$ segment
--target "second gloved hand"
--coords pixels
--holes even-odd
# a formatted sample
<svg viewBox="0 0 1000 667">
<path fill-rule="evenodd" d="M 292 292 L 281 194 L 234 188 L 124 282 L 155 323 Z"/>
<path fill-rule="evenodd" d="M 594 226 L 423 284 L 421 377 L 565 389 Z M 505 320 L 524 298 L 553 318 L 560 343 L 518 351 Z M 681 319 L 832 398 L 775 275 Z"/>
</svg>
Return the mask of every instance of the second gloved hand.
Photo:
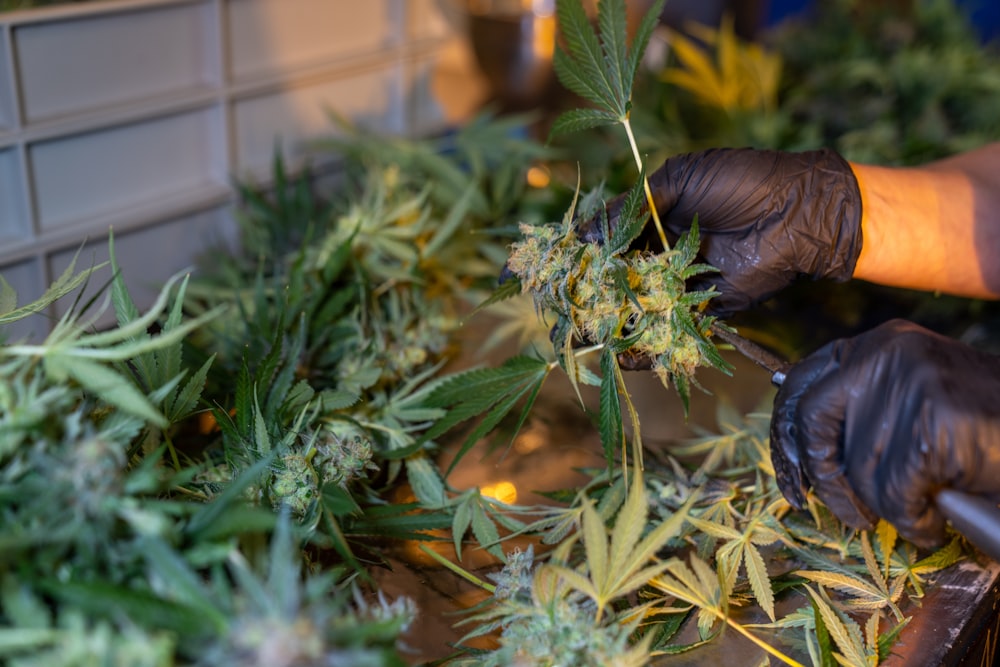
<svg viewBox="0 0 1000 667">
<path fill-rule="evenodd" d="M 845 524 L 870 530 L 879 516 L 894 524 L 901 535 L 922 546 L 935 546 L 944 536 L 945 520 L 934 504 L 935 493 L 943 487 L 1000 500 L 1000 359 L 902 320 L 893 320 L 861 335 L 832 342 L 791 368 L 776 397 L 771 426 L 771 454 L 778 482 L 787 500 L 801 508 L 809 483 L 819 497 Z"/>
<path fill-rule="evenodd" d="M 709 302 L 709 312 L 724 317 L 763 301 L 801 277 L 847 280 L 852 276 L 861 248 L 861 199 L 857 181 L 848 163 L 833 151 L 823 150 L 800 153 L 750 149 L 715 149 L 672 157 L 648 177 L 655 204 L 671 240 L 688 229 L 696 215 L 702 237 L 701 254 L 705 261 L 720 270 L 718 274 L 703 274 L 693 289 L 717 288 L 720 294 Z M 580 237 L 591 242 L 602 242 L 600 225 L 593 219 L 580 226 Z M 609 221 L 613 227 L 624 198 L 619 197 L 608 204 Z"/>
</svg>

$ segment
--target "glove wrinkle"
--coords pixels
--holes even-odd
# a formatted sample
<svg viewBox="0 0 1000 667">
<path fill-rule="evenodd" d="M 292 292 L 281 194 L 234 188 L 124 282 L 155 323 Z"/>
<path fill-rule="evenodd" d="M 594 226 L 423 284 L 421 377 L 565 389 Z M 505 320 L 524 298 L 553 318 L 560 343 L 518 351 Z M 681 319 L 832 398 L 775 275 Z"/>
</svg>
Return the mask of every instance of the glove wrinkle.
<svg viewBox="0 0 1000 667">
<path fill-rule="evenodd" d="M 813 485 L 815 492 L 842 521 L 856 527 L 871 527 L 880 516 L 893 523 L 902 536 L 923 547 L 938 546 L 946 536 L 946 522 L 933 500 L 941 487 L 1000 498 L 1000 359 L 903 320 L 893 320 L 860 335 L 828 343 L 791 369 L 776 397 L 772 425 L 772 457 L 776 471 L 798 464 L 803 478 Z M 802 493 L 801 489 L 790 492 L 779 478 L 783 493 Z"/>
</svg>

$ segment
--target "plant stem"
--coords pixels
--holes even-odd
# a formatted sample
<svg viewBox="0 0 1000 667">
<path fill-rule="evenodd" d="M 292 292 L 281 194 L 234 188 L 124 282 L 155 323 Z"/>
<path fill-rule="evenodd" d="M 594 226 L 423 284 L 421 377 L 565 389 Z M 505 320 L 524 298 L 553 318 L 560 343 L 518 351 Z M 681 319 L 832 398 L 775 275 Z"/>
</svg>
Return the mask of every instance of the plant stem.
<svg viewBox="0 0 1000 667">
<path fill-rule="evenodd" d="M 164 430 L 161 433 L 171 458 L 175 471 L 181 471 L 181 466 L 177 452 L 172 439 Z"/>
<path fill-rule="evenodd" d="M 666 237 L 653 197 L 648 179 L 643 175 L 643 185 L 650 212 L 659 237 L 665 251 L 670 250 L 670 245 Z M 626 132 L 634 159 L 640 174 L 643 174 L 643 164 L 629 119 L 630 118 L 626 117 L 621 121 Z"/>
<path fill-rule="evenodd" d="M 803 664 L 786 655 L 763 640 L 757 637 L 744 627 L 727 616 L 716 614 L 722 618 L 733 628 L 749 640 L 769 654 L 775 657 L 791 667 L 805 667 Z"/>
<path fill-rule="evenodd" d="M 641 431 L 638 413 L 632 401 L 626 385 L 620 365 L 616 362 L 614 366 L 617 386 L 619 395 L 624 399 L 633 427 L 633 436 L 632 440 L 635 451 L 634 455 L 636 459 L 639 471 L 644 470 L 644 465 L 642 453 Z M 623 472 L 627 485 L 627 458 L 624 445 L 622 449 L 623 467 Z"/>
<path fill-rule="evenodd" d="M 577 359 L 593 352 L 602 350 L 605 346 L 605 344 L 597 344 L 586 347 L 575 349 L 572 354 Z M 552 370 L 559 366 L 558 360 L 556 360 L 548 363 L 548 370 Z"/>
<path fill-rule="evenodd" d="M 654 586 L 680 600 L 710 613 L 730 626 L 746 638 L 769 654 L 780 660 L 791 667 L 805 667 L 803 664 L 786 655 L 763 640 L 755 636 L 746 628 L 731 618 L 716 605 L 699 598 L 697 594 L 693 594 L 688 590 L 673 585 L 668 581 L 660 579 Z"/>
<path fill-rule="evenodd" d="M 420 544 L 419 548 L 426 554 L 443 566 L 464 579 L 483 589 L 492 594 L 495 592 L 495 586 L 480 579 L 471 573 L 452 562 L 436 552 L 430 549 L 424 544 Z"/>
</svg>

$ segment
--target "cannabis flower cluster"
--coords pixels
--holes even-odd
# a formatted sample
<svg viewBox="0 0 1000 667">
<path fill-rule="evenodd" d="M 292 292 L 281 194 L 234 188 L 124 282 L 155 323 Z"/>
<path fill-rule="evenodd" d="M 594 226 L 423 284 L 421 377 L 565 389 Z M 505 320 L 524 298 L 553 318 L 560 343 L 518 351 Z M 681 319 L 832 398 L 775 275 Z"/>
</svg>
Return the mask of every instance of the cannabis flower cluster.
<svg viewBox="0 0 1000 667">
<path fill-rule="evenodd" d="M 685 291 L 688 278 L 713 269 L 707 265 L 694 263 L 699 243 L 697 224 L 671 248 L 661 253 L 629 248 L 642 229 L 642 220 L 621 219 L 613 231 L 603 219 L 605 244 L 586 243 L 578 237 L 576 223 L 571 221 L 541 225 L 520 224 L 523 240 L 513 243 L 506 267 L 519 279 L 522 293 L 530 293 L 539 313 L 555 313 L 558 318 L 552 337 L 560 355 L 571 353 L 572 339 L 612 347 L 615 351 L 648 358 L 653 370 L 666 387 L 672 382 L 684 398 L 698 366 L 727 367 L 709 339 L 712 319 L 697 312 L 715 293 L 711 291 Z"/>
</svg>

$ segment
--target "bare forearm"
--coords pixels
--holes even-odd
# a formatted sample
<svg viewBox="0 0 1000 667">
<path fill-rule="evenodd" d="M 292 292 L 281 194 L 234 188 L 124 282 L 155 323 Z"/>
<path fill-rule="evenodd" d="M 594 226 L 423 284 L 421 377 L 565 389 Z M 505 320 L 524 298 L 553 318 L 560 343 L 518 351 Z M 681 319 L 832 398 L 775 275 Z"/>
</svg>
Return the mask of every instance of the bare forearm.
<svg viewBox="0 0 1000 667">
<path fill-rule="evenodd" d="M 1000 298 L 1000 142 L 976 150 L 916 168 L 892 168 L 852 164 L 861 190 L 863 214 L 862 222 L 863 244 L 854 277 L 886 285 L 942 292 L 969 297 Z"/>
</svg>

